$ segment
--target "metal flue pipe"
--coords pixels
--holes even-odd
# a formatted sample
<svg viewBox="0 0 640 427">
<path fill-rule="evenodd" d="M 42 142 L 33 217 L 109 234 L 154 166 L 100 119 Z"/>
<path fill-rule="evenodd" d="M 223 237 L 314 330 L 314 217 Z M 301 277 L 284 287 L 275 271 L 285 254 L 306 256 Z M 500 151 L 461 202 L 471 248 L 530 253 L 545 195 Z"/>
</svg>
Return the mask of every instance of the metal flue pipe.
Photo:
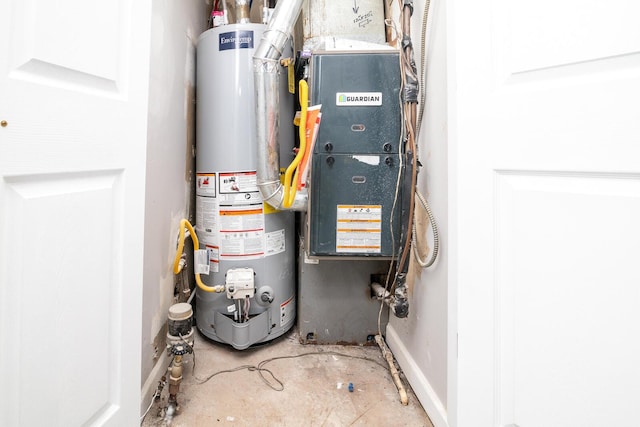
<svg viewBox="0 0 640 427">
<path fill-rule="evenodd" d="M 279 0 L 276 6 L 271 19 L 253 56 L 254 73 L 256 126 L 257 162 L 257 183 L 263 199 L 267 203 L 277 209 L 306 211 L 308 196 L 306 190 L 298 191 L 292 205 L 288 208 L 284 208 L 284 188 L 280 181 L 279 136 L 279 63 L 285 45 L 290 37 L 304 0 Z"/>
</svg>

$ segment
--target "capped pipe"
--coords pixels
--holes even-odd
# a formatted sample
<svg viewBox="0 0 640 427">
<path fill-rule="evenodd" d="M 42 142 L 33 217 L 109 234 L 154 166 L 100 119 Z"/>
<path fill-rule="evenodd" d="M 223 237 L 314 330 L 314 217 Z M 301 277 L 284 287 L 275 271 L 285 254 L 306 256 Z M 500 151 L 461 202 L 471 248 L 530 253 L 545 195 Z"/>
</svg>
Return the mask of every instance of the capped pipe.
<svg viewBox="0 0 640 427">
<path fill-rule="evenodd" d="M 306 211 L 308 196 L 306 189 L 297 192 L 292 204 L 289 208 L 284 208 L 284 189 L 280 179 L 279 138 L 279 64 L 285 44 L 290 37 L 294 25 L 301 10 L 304 0 L 282 0 L 277 3 L 270 21 L 254 54 L 253 60 L 254 70 L 257 159 L 257 184 L 264 201 L 276 209 Z"/>
<path fill-rule="evenodd" d="M 379 300 L 387 300 L 386 302 L 388 303 L 388 299 L 391 295 L 391 293 L 384 288 L 380 283 L 374 282 L 370 285 L 375 297 Z"/>
<path fill-rule="evenodd" d="M 236 21 L 241 24 L 250 23 L 250 5 L 249 0 L 236 0 L 236 12 L 237 16 Z"/>
</svg>

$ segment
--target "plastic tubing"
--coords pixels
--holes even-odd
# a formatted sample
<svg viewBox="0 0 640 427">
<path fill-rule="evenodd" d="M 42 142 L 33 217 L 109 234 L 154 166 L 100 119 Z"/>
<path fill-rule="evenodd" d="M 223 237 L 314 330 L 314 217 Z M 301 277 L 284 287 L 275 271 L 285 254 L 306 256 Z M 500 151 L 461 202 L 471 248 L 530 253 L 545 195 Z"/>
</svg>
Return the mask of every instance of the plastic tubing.
<svg viewBox="0 0 640 427">
<path fill-rule="evenodd" d="M 300 144 L 299 149 L 294 159 L 285 171 L 284 186 L 284 195 L 283 206 L 287 208 L 291 207 L 295 198 L 297 187 L 297 182 L 298 166 L 304 155 L 306 148 L 306 128 L 308 96 L 308 85 L 306 81 L 301 79 L 299 83 L 299 98 L 301 106 L 299 133 Z M 294 179 L 294 183 L 292 186 L 292 174 Z"/>
<path fill-rule="evenodd" d="M 185 228 L 187 228 L 192 238 L 195 251 L 199 250 L 199 242 L 196 234 L 190 222 L 186 219 L 182 219 L 180 223 L 180 228 L 178 246 L 174 260 L 173 269 L 174 274 L 178 274 L 181 270 L 180 263 L 180 259 L 184 249 L 185 233 Z M 223 292 L 225 286 L 209 286 L 203 283 L 200 277 L 200 274 L 196 273 L 195 275 L 197 286 L 205 292 Z"/>
</svg>

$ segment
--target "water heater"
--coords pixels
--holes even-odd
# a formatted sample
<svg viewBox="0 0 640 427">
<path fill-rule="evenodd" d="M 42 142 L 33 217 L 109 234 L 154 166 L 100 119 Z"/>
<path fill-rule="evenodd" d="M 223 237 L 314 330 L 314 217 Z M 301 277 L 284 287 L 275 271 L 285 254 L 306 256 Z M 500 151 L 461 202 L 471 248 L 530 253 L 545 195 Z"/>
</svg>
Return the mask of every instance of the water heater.
<svg viewBox="0 0 640 427">
<path fill-rule="evenodd" d="M 248 23 L 222 26 L 208 30 L 200 36 L 197 47 L 196 202 L 196 232 L 209 257 L 209 274 L 201 277 L 208 286 L 225 285 L 225 293 L 209 293 L 197 288 L 196 303 L 196 321 L 198 329 L 206 336 L 216 341 L 227 343 L 238 349 L 244 349 L 253 344 L 270 340 L 281 335 L 293 326 L 296 313 L 294 247 L 295 220 L 293 212 L 278 211 L 264 203 L 257 186 L 256 174 L 255 111 L 252 57 L 266 26 Z M 280 158 L 288 162 L 293 158 L 294 130 L 290 124 L 293 117 L 293 96 L 288 92 L 287 78 L 282 78 L 279 96 L 280 116 L 287 124 L 280 127 Z M 282 57 L 294 57 L 290 45 Z"/>
</svg>

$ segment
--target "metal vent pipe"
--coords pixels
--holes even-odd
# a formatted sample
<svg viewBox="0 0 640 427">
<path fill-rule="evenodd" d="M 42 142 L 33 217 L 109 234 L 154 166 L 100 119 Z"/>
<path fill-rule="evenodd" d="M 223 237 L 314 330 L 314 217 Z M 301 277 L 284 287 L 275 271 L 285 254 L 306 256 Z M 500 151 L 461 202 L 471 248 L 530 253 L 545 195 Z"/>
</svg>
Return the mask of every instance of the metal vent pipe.
<svg viewBox="0 0 640 427">
<path fill-rule="evenodd" d="M 254 74 L 256 121 L 257 167 L 257 185 L 265 202 L 277 209 L 302 211 L 306 210 L 308 195 L 306 189 L 297 192 L 293 204 L 288 208 L 283 208 L 284 189 L 280 180 L 279 137 L 279 100 L 278 94 L 279 64 L 284 46 L 290 37 L 304 0 L 279 0 L 267 28 L 264 32 L 253 58 Z"/>
</svg>

